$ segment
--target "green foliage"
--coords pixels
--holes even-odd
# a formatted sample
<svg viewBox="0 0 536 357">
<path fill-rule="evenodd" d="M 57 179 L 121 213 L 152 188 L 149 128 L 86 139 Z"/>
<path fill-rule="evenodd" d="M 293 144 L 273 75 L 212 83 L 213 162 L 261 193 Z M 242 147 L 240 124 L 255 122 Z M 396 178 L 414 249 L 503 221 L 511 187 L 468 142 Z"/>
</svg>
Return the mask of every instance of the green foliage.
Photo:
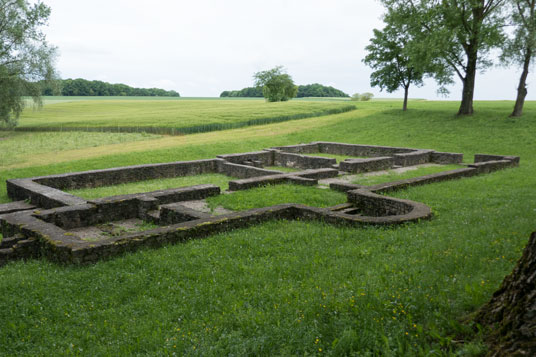
<svg viewBox="0 0 536 357">
<path fill-rule="evenodd" d="M 254 97 L 254 98 L 258 97 L 260 98 L 264 96 L 263 93 L 262 88 L 258 87 L 248 87 L 240 90 L 228 91 L 223 91 L 220 95 L 220 97 Z"/>
<path fill-rule="evenodd" d="M 56 95 L 58 91 L 64 96 L 148 96 L 171 97 L 180 97 L 179 93 L 173 90 L 167 90 L 155 88 L 134 88 L 124 84 L 112 84 L 98 80 L 91 81 L 79 78 L 77 79 L 70 79 L 58 80 L 50 84 L 43 87 L 43 95 Z"/>
<path fill-rule="evenodd" d="M 350 97 L 346 93 L 331 86 L 326 86 L 316 83 L 312 84 L 304 85 L 299 85 L 297 95 L 298 98 L 307 97 L 333 97 L 331 98 L 340 97 Z"/>
<path fill-rule="evenodd" d="M 40 105 L 40 80 L 51 80 L 55 76 L 53 65 L 55 49 L 47 44 L 44 34 L 40 28 L 45 25 L 50 14 L 50 8 L 41 2 L 33 3 L 26 0 L 0 0 L 0 126 L 12 127 L 16 125 L 18 118 L 25 105 L 22 95 L 30 95 L 36 104 Z"/>
<path fill-rule="evenodd" d="M 371 100 L 374 96 L 374 94 L 369 92 L 365 92 L 360 95 L 360 101 L 367 101 Z"/>
<path fill-rule="evenodd" d="M 411 84 L 418 86 L 423 86 L 423 72 L 417 68 L 414 64 L 409 50 L 411 42 L 415 40 L 411 32 L 406 29 L 407 26 L 403 23 L 396 21 L 396 17 L 385 16 L 386 26 L 382 31 L 374 29 L 374 35 L 366 49 L 368 53 L 363 62 L 369 66 L 374 70 L 371 75 L 371 86 L 376 87 L 391 93 L 402 87 L 405 91 L 404 99 L 404 110 L 407 106 L 408 91 Z"/>
<path fill-rule="evenodd" d="M 258 72 L 254 74 L 255 84 L 256 87 L 262 87 L 263 94 L 267 101 L 272 102 L 287 101 L 297 96 L 297 87 L 294 83 L 290 75 L 287 74 L 282 66 L 278 66 L 269 70 Z"/>
<path fill-rule="evenodd" d="M 316 83 L 312 84 L 304 85 L 298 85 L 298 91 L 296 97 L 300 98 L 309 97 L 328 97 L 332 98 L 339 97 L 348 97 L 348 94 L 341 91 L 330 86 L 326 86 Z M 223 91 L 220 95 L 220 97 L 264 97 L 262 88 L 258 87 L 248 87 L 241 90 L 231 91 Z"/>
<path fill-rule="evenodd" d="M 351 101 L 360 101 L 361 95 L 358 93 L 354 93 L 351 97 Z"/>
<path fill-rule="evenodd" d="M 411 63 L 419 72 L 428 74 L 434 78 L 441 87 L 441 92 L 447 92 L 445 85 L 453 84 L 452 76 L 457 75 L 463 84 L 462 101 L 458 114 L 473 114 L 473 101 L 476 71 L 490 67 L 493 63 L 488 55 L 492 49 L 502 46 L 504 41 L 505 11 L 506 0 L 449 0 L 445 1 L 429 0 L 406 1 L 394 0 L 381 0 L 388 10 L 386 18 L 390 24 L 395 24 L 403 26 L 404 30 L 410 34 L 412 39 L 405 51 L 410 54 Z"/>
<path fill-rule="evenodd" d="M 533 55 L 536 50 L 536 0 L 512 0 L 511 21 L 515 26 L 515 30 L 512 36 L 505 43 L 501 57 L 501 59 L 507 66 L 513 63 L 518 64 L 522 64 L 524 63 L 528 49 Z M 532 61 L 533 57 L 529 60 Z"/>
</svg>

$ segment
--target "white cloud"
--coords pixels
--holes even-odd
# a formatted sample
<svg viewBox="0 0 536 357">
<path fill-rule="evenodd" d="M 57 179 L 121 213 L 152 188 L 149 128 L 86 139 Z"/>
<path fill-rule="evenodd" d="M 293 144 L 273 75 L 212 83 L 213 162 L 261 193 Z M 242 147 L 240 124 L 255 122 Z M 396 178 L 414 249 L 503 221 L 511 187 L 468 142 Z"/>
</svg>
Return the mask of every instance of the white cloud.
<svg viewBox="0 0 536 357">
<path fill-rule="evenodd" d="M 369 88 L 370 70 L 361 61 L 365 54 L 364 49 L 372 35 L 372 28 L 382 28 L 380 17 L 383 10 L 377 0 L 292 0 L 229 0 L 225 1 L 211 0 L 155 0 L 150 2 L 138 0 L 95 0 L 89 1 L 45 0 L 52 10 L 50 26 L 46 29 L 49 41 L 60 48 L 58 67 L 62 77 L 80 77 L 88 79 L 105 79 L 111 82 L 147 87 L 156 86 L 179 91 L 182 96 L 218 96 L 222 90 L 239 89 L 253 84 L 252 77 L 254 72 L 283 64 L 298 84 L 319 83 L 331 85 L 348 93 L 371 91 L 379 95 L 379 90 Z M 517 76 L 514 70 L 493 69 L 477 79 L 476 99 L 514 98 Z M 434 84 L 411 90 L 412 96 L 432 99 L 437 97 Z M 452 89 L 452 99 L 458 99 L 460 90 L 458 85 Z M 529 100 L 536 98 L 529 88 Z M 402 93 L 395 93 L 390 96 L 400 97 Z"/>
</svg>

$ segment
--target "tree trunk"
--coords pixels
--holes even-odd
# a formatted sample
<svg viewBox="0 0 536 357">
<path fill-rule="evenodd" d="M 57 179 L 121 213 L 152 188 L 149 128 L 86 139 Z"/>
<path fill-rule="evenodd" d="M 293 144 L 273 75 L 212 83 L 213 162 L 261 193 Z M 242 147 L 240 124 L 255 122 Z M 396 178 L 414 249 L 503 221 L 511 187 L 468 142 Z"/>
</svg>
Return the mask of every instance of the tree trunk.
<svg viewBox="0 0 536 357">
<path fill-rule="evenodd" d="M 536 232 L 533 232 L 525 249 L 522 256 L 511 274 L 505 278 L 500 288 L 494 294 L 491 300 L 479 310 L 474 321 L 492 329 L 486 340 L 490 348 L 489 356 L 536 356 Z"/>
<path fill-rule="evenodd" d="M 523 70 L 520 79 L 517 91 L 517 96 L 515 104 L 513 111 L 511 115 L 513 117 L 518 117 L 522 115 L 525 98 L 527 94 L 526 81 L 529 71 L 530 61 L 531 63 L 532 52 L 529 47 L 526 51 L 524 61 Z"/>
<path fill-rule="evenodd" d="M 473 101 L 474 93 L 475 81 L 477 66 L 477 60 L 478 56 L 476 48 L 477 44 L 470 44 L 468 52 L 468 59 L 466 73 L 465 77 L 463 79 L 463 84 L 462 101 L 457 115 L 472 115 L 474 111 L 473 108 Z"/>
<path fill-rule="evenodd" d="M 404 96 L 403 107 L 403 111 L 407 111 L 408 94 L 409 92 L 409 85 L 406 85 L 404 88 Z"/>
</svg>

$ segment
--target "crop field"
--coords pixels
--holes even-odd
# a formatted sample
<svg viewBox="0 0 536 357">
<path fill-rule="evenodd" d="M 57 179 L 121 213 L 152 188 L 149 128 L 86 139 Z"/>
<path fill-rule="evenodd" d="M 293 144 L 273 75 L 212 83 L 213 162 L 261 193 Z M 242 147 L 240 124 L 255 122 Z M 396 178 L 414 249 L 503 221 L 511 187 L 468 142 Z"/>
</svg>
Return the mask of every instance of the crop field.
<svg viewBox="0 0 536 357">
<path fill-rule="evenodd" d="M 236 100 L 220 99 L 211 100 L 201 99 L 121 99 L 117 97 L 113 99 L 97 99 L 83 100 L 79 97 L 62 100 L 52 97 L 45 100 L 43 110 L 36 110 L 30 106 L 21 116 L 18 129 L 27 131 L 34 130 L 38 131 L 46 129 L 55 131 L 72 130 L 130 132 L 138 132 L 142 131 L 171 134 L 185 134 L 235 128 L 325 115 L 353 110 L 356 106 L 347 101 L 297 101 L 267 103 L 262 99 Z"/>
<path fill-rule="evenodd" d="M 479 355 L 486 351 L 479 328 L 463 322 L 488 300 L 518 260 L 531 232 L 536 230 L 536 144 L 536 102 L 527 102 L 523 118 L 508 118 L 513 102 L 476 102 L 474 117 L 456 117 L 458 102 L 412 101 L 407 113 L 400 111 L 401 101 L 374 101 L 356 104 L 358 109 L 343 113 L 233 129 L 179 136 L 126 133 L 77 132 L 31 133 L 0 131 L 0 162 L 0 202 L 9 202 L 4 184 L 7 179 L 148 163 L 211 158 L 219 154 L 259 150 L 267 147 L 319 141 L 410 147 L 464 153 L 466 162 L 472 162 L 474 153 L 520 155 L 520 167 L 484 175 L 409 188 L 391 195 L 421 202 L 433 208 L 433 219 L 403 226 L 354 228 L 307 221 L 275 221 L 158 249 L 146 249 L 88 266 L 62 266 L 43 260 L 10 263 L 0 269 L 0 355 L 259 355 L 272 356 L 303 355 L 426 356 Z M 222 121 L 229 114 L 260 115 L 255 108 L 272 105 L 256 100 L 212 101 L 180 100 L 163 102 L 132 100 L 136 111 L 123 102 L 83 101 L 46 105 L 42 112 L 26 112 L 20 125 L 45 125 L 37 118 L 43 113 L 53 124 L 82 122 L 97 126 L 106 124 L 106 118 L 120 118 L 129 124 L 129 117 L 151 126 L 150 114 L 153 110 L 163 125 L 173 125 L 175 118 L 191 118 L 192 124 L 212 115 Z M 345 202 L 345 195 L 325 189 L 280 184 L 208 199 L 208 206 L 239 210 L 290 201 L 319 206 Z M 310 110 L 302 104 L 325 106 L 349 104 L 326 101 L 292 101 L 272 111 L 275 116 Z M 113 186 L 104 194 L 190 183 L 182 182 L 150 182 L 140 188 Z M 225 187 L 227 178 L 213 176 L 203 178 Z"/>
</svg>

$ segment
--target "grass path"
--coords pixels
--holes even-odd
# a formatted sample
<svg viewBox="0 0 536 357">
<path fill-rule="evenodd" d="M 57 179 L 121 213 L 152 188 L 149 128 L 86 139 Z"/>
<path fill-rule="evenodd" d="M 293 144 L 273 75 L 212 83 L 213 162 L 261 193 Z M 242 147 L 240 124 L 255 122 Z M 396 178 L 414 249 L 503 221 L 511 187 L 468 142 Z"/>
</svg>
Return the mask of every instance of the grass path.
<svg viewBox="0 0 536 357">
<path fill-rule="evenodd" d="M 368 108 L 347 113 L 280 123 L 207 133 L 196 134 L 181 136 L 165 136 L 160 138 L 138 142 L 103 145 L 87 148 L 83 148 L 50 153 L 37 154 L 33 153 L 20 158 L 19 162 L 0 166 L 0 168 L 7 169 L 21 168 L 65 162 L 76 160 L 93 158 L 126 153 L 144 152 L 169 148 L 177 148 L 194 145 L 210 145 L 223 142 L 235 142 L 245 138 L 252 140 L 259 138 L 271 138 L 301 132 L 305 128 L 309 129 L 327 127 L 339 121 L 369 116 L 378 109 Z"/>
</svg>

